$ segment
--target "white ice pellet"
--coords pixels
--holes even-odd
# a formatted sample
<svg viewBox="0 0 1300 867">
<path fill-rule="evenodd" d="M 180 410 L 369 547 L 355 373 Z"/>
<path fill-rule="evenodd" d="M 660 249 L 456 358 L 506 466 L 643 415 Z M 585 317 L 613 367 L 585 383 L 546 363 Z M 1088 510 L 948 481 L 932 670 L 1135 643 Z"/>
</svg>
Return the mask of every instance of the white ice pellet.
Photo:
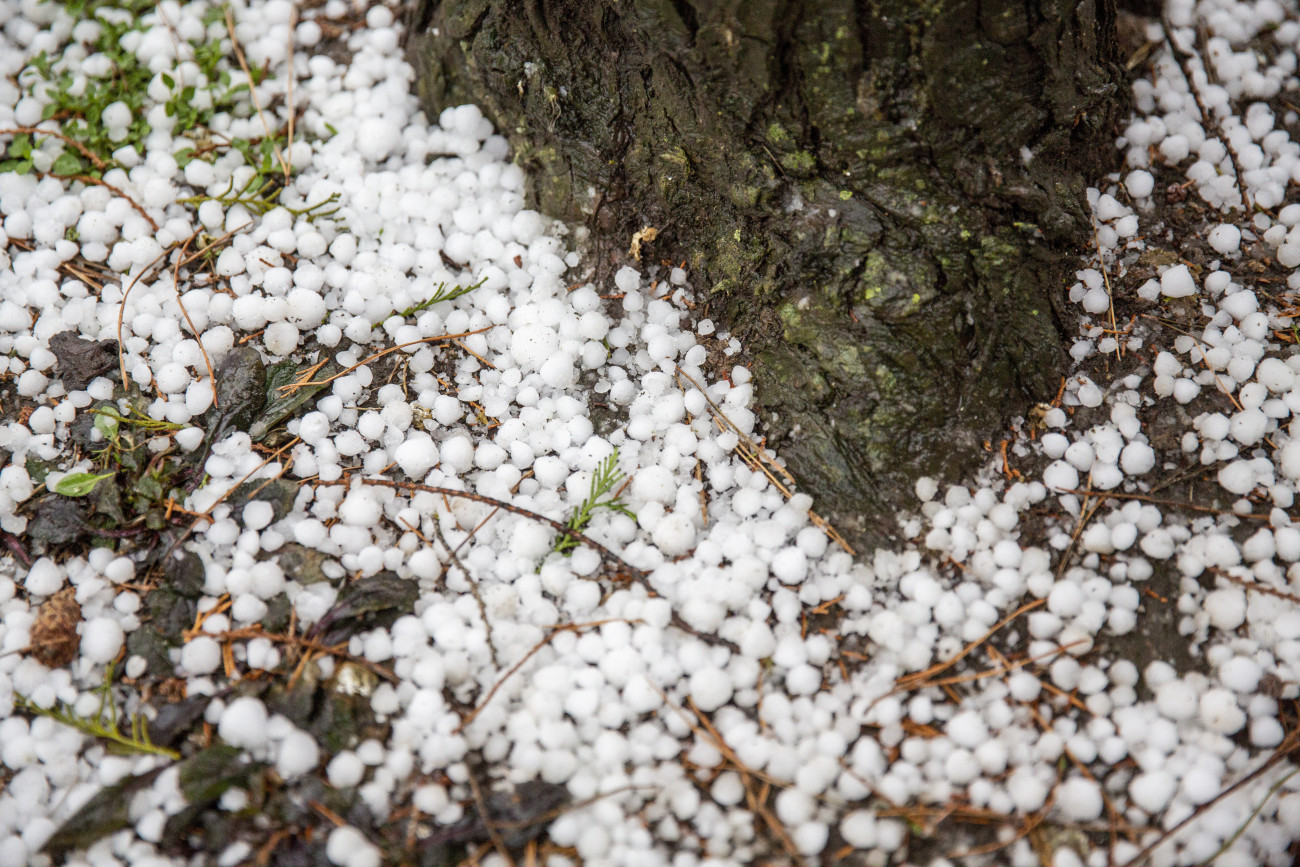
<svg viewBox="0 0 1300 867">
<path fill-rule="evenodd" d="M 1095 459 L 1095 454 L 1092 445 L 1083 439 L 1070 445 L 1064 453 L 1064 459 L 1082 474 L 1090 470 Z"/>
<path fill-rule="evenodd" d="M 24 589 L 31 595 L 40 597 L 53 595 L 62 587 L 66 572 L 47 557 L 43 557 L 33 562 L 23 583 Z"/>
<path fill-rule="evenodd" d="M 345 523 L 361 527 L 372 527 L 376 525 L 382 516 L 382 508 L 375 495 L 371 490 L 363 487 L 350 491 L 338 508 L 338 515 Z"/>
<path fill-rule="evenodd" d="M 524 370 L 539 370 L 547 360 L 554 356 L 559 348 L 559 338 L 554 329 L 542 324 L 530 323 L 517 327 L 511 336 L 511 352 L 516 363 Z"/>
<path fill-rule="evenodd" d="M 1274 464 L 1285 478 L 1292 480 L 1300 480 L 1300 439 L 1295 439 L 1282 446 L 1275 454 Z"/>
<path fill-rule="evenodd" d="M 1222 631 L 1230 632 L 1238 628 L 1246 621 L 1246 602 L 1245 595 L 1241 590 L 1234 588 L 1223 588 L 1207 594 L 1204 609 L 1207 613 L 1211 624 Z"/>
<path fill-rule="evenodd" d="M 848 844 L 858 849 L 868 850 L 875 847 L 877 840 L 877 819 L 874 813 L 868 810 L 857 810 L 847 814 L 841 819 L 839 827 L 841 835 Z M 1296 813 L 1300 816 L 1300 808 Z"/>
<path fill-rule="evenodd" d="M 293 780 L 311 771 L 318 765 L 320 758 L 319 746 L 312 735 L 299 729 L 294 729 L 278 745 L 275 764 L 277 773 L 283 780 Z"/>
<path fill-rule="evenodd" d="M 1169 268 L 1161 275 L 1160 280 L 1161 293 L 1167 297 L 1174 298 L 1180 298 L 1190 296 L 1196 292 L 1195 282 L 1187 266 L 1180 264 Z"/>
<path fill-rule="evenodd" d="M 641 274 L 633 268 L 624 265 L 615 275 L 615 284 L 619 292 L 627 293 L 631 293 L 635 292 L 639 289 Z"/>
<path fill-rule="evenodd" d="M 125 635 L 122 625 L 113 617 L 101 616 L 85 621 L 81 626 L 81 638 L 80 647 L 82 656 L 94 664 L 105 664 L 112 661 L 121 650 Z"/>
<path fill-rule="evenodd" d="M 1136 199 L 1142 199 L 1151 195 L 1154 187 L 1154 178 L 1149 172 L 1140 169 L 1130 172 L 1125 178 L 1125 186 L 1132 197 Z"/>
<path fill-rule="evenodd" d="M 1231 224 L 1219 224 L 1210 231 L 1207 237 L 1207 242 L 1218 253 L 1225 255 L 1236 252 L 1240 248 L 1241 232 L 1237 227 Z"/>
<path fill-rule="evenodd" d="M 1043 472 L 1042 481 L 1050 489 L 1056 491 L 1073 490 L 1078 488 L 1079 478 L 1077 469 L 1068 463 L 1058 460 L 1049 465 Z"/>
<path fill-rule="evenodd" d="M 772 560 L 772 572 L 783 584 L 792 585 L 802 582 L 808 573 L 808 563 L 806 555 L 798 548 L 784 548 L 776 553 Z"/>
<path fill-rule="evenodd" d="M 269 353 L 273 355 L 282 357 L 290 355 L 298 346 L 300 335 L 298 328 L 294 325 L 285 321 L 278 321 L 268 325 L 263 333 L 263 343 Z"/>
<path fill-rule="evenodd" d="M 1129 795 L 1135 805 L 1148 813 L 1157 814 L 1167 806 L 1175 791 L 1175 779 L 1169 774 L 1161 770 L 1137 775 L 1129 785 Z"/>
<path fill-rule="evenodd" d="M 1013 803 L 1018 810 L 1028 813 L 1042 808 L 1046 801 L 1050 791 L 1048 785 L 1040 778 L 1033 774 L 1032 770 L 1027 767 L 1022 767 L 1013 772 L 1008 779 L 1007 787 Z"/>
<path fill-rule="evenodd" d="M 382 117 L 369 119 L 357 128 L 356 145 L 358 153 L 364 158 L 373 162 L 380 162 L 389 156 L 401 144 L 401 130 L 399 125 L 392 120 Z"/>
<path fill-rule="evenodd" d="M 1233 494 L 1244 495 L 1253 490 L 1257 482 L 1253 462 L 1245 460 L 1235 460 L 1225 465 L 1219 470 L 1217 477 L 1219 484 L 1226 490 Z"/>
<path fill-rule="evenodd" d="M 734 687 L 730 676 L 720 668 L 708 667 L 696 672 L 690 677 L 689 686 L 691 699 L 702 711 L 711 712 L 719 708 L 731 699 Z"/>
<path fill-rule="evenodd" d="M 1210 730 L 1227 735 L 1235 734 L 1245 726 L 1246 714 L 1238 707 L 1236 697 L 1229 689 L 1213 688 L 1200 695 L 1199 708 L 1200 721 Z"/>
<path fill-rule="evenodd" d="M 217 732 L 221 739 L 230 745 L 252 750 L 260 747 L 266 744 L 268 737 L 267 727 L 268 717 L 266 709 L 261 700 L 250 696 L 243 696 L 232 701 L 223 708 L 218 724 Z"/>
<path fill-rule="evenodd" d="M 1234 414 L 1230 420 L 1230 435 L 1240 444 L 1249 446 L 1257 443 L 1264 437 L 1268 422 L 1268 417 L 1262 410 L 1249 408 Z"/>
<path fill-rule="evenodd" d="M 544 382 L 549 386 L 556 389 L 564 389 L 570 387 L 576 382 L 577 374 L 573 358 L 564 352 L 558 352 L 551 355 L 542 362 L 539 371 Z"/>
<path fill-rule="evenodd" d="M 694 547 L 696 532 L 694 521 L 687 515 L 679 512 L 675 512 L 660 519 L 655 525 L 651 534 L 656 546 L 668 556 L 676 557 L 687 553 Z"/>
<path fill-rule="evenodd" d="M 955 744 L 969 748 L 977 747 L 986 741 L 989 736 L 988 726 L 976 711 L 965 711 L 959 713 L 950 720 L 945 731 Z"/>
<path fill-rule="evenodd" d="M 215 268 L 218 275 L 225 277 L 231 277 L 243 273 L 245 265 L 243 256 L 232 247 L 227 247 L 218 255 Z"/>
<path fill-rule="evenodd" d="M 376 847 L 357 829 L 348 825 L 342 825 L 331 830 L 326 845 L 326 856 L 332 863 L 341 867 L 378 867 L 382 860 L 380 850 Z"/>
<path fill-rule="evenodd" d="M 1255 374 L 1257 381 L 1264 385 L 1274 394 L 1285 393 L 1291 390 L 1294 385 L 1296 377 L 1295 371 L 1281 358 L 1266 357 L 1256 365 Z"/>
<path fill-rule="evenodd" d="M 1099 786 L 1095 781 L 1079 776 L 1072 776 L 1057 787 L 1055 799 L 1057 807 L 1068 821 L 1077 822 L 1089 822 L 1099 819 L 1104 805 L 1103 797 Z"/>
<path fill-rule="evenodd" d="M 174 433 L 174 439 L 184 452 L 192 452 L 202 443 L 205 436 L 204 429 L 197 427 L 188 427 Z"/>
<path fill-rule="evenodd" d="M 335 755 L 327 765 L 326 774 L 330 785 L 336 788 L 351 788 L 359 784 L 364 777 L 365 771 L 365 766 L 355 752 L 345 750 Z"/>
<path fill-rule="evenodd" d="M 181 666 L 189 674 L 207 674 L 217 670 L 221 663 L 221 646 L 217 640 L 207 635 L 200 635 L 187 642 L 181 649 Z"/>
<path fill-rule="evenodd" d="M 1219 300 L 1219 307 L 1233 316 L 1236 320 L 1242 320 L 1258 310 L 1258 299 L 1253 291 L 1243 289 Z"/>
<path fill-rule="evenodd" d="M 440 450 L 429 434 L 419 431 L 409 435 L 395 450 L 393 458 L 408 477 L 415 480 L 422 480 L 438 460 Z"/>
<path fill-rule="evenodd" d="M 1227 688 L 1235 692 L 1245 694 L 1253 694 L 1256 690 L 1263 672 L 1259 664 L 1253 659 L 1242 656 L 1235 656 L 1219 667 L 1218 675 L 1221 683 Z"/>
<path fill-rule="evenodd" d="M 1196 715 L 1198 707 L 1198 692 L 1195 686 L 1183 679 L 1176 679 L 1165 683 L 1156 690 L 1156 706 L 1162 715 L 1171 720 L 1178 721 L 1192 718 Z"/>
<path fill-rule="evenodd" d="M 1155 465 L 1155 452 L 1148 444 L 1140 442 L 1130 442 L 1124 447 L 1120 457 L 1120 467 L 1126 475 L 1131 476 L 1143 475 L 1153 469 Z"/>
<path fill-rule="evenodd" d="M 1048 611 L 1064 619 L 1072 618 L 1078 614 L 1085 598 L 1081 587 L 1076 582 L 1068 581 L 1059 581 L 1048 596 Z"/>
<path fill-rule="evenodd" d="M 253 500 L 246 504 L 242 512 L 242 516 L 245 527 L 255 530 L 262 530 L 271 523 L 274 517 L 274 508 L 271 503 L 263 500 Z"/>
</svg>

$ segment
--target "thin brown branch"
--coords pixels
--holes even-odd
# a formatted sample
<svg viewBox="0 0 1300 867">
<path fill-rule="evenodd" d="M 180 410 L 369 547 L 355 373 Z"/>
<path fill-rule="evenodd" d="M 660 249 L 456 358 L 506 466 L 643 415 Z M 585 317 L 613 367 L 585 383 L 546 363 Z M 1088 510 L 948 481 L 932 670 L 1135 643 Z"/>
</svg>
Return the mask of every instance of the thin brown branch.
<svg viewBox="0 0 1300 867">
<path fill-rule="evenodd" d="M 262 123 L 267 139 L 271 141 L 276 158 L 282 169 L 286 180 L 290 177 L 291 169 L 280 148 L 276 143 L 274 134 L 267 119 L 256 90 L 256 85 L 240 43 L 236 34 L 233 6 L 227 5 L 225 9 L 225 22 L 237 60 L 248 82 L 250 96 L 257 114 Z M 292 65 L 292 55 L 288 60 Z"/>
<path fill-rule="evenodd" d="M 785 468 L 768 457 L 765 450 L 756 443 L 727 417 L 725 413 L 698 382 L 679 366 L 674 366 L 681 386 L 685 392 L 685 386 L 680 383 L 683 377 L 708 401 L 713 418 L 721 430 L 733 432 L 737 437 L 736 452 L 747 465 L 763 473 L 788 501 L 793 494 L 794 479 Z M 813 511 L 809 510 L 808 516 L 812 523 L 822 530 L 830 539 L 851 555 L 856 555 L 855 551 L 831 524 Z"/>
<path fill-rule="evenodd" d="M 313 639 L 299 636 L 285 635 L 267 631 L 259 625 L 212 634 L 211 637 L 222 643 L 262 638 L 273 642 L 301 648 L 319 654 L 333 656 L 364 667 L 393 684 L 399 683 L 399 679 L 384 667 L 364 657 L 351 654 L 346 650 L 348 642 L 342 642 L 336 645 L 327 645 Z"/>
<path fill-rule="evenodd" d="M 212 391 L 212 404 L 214 408 L 219 408 L 219 402 L 217 384 L 212 363 L 203 345 L 201 334 L 194 324 L 187 310 L 181 297 L 180 284 L 180 274 L 181 264 L 187 249 L 194 237 L 193 235 L 183 242 L 173 272 L 173 286 L 180 309 L 186 322 L 189 326 L 200 349 L 210 380 Z"/>
<path fill-rule="evenodd" d="M 482 333 L 491 329 L 495 325 L 491 325 L 471 331 L 455 334 L 438 335 L 396 345 L 380 351 L 333 375 L 321 381 L 307 381 L 292 383 L 281 388 L 288 390 L 309 386 L 325 385 L 371 362 L 404 348 L 417 345 L 442 341 L 453 341 L 457 339 Z"/>
<path fill-rule="evenodd" d="M 138 202 L 124 191 L 110 183 L 94 176 L 84 174 L 66 175 L 56 175 L 48 173 L 55 177 L 65 180 L 71 180 L 104 187 L 125 200 L 145 219 L 155 233 L 161 230 L 159 225 Z"/>
<path fill-rule="evenodd" d="M 1230 515 L 1238 518 L 1260 520 L 1269 520 L 1268 516 L 1252 514 L 1243 515 L 1228 509 L 1223 509 L 1175 500 L 1160 499 L 1141 494 L 1105 491 L 1074 489 L 1059 489 L 1058 493 L 1072 494 L 1088 497 L 1096 497 L 1100 502 L 1109 499 L 1134 500 L 1153 504 L 1219 515 Z"/>
<path fill-rule="evenodd" d="M 44 129 L 37 127 L 21 126 L 19 127 L 0 129 L 0 135 L 43 135 L 57 138 L 77 150 L 81 155 L 92 163 L 97 170 L 102 171 L 108 168 L 108 164 L 84 144 L 75 140 L 60 132 Z"/>
<path fill-rule="evenodd" d="M 457 553 L 459 547 L 453 548 L 447 541 L 442 531 L 438 515 L 435 513 L 432 518 L 432 523 L 435 537 L 438 541 L 448 552 L 450 563 L 460 569 L 470 587 L 471 593 L 475 600 L 485 627 L 486 641 L 493 666 L 499 669 L 500 665 L 493 635 L 493 629 L 478 581 L 469 570 L 461 561 Z"/>
<path fill-rule="evenodd" d="M 1216 804 L 1261 777 L 1300 747 L 1300 728 L 1290 732 L 1272 754 L 1257 768 L 1222 790 L 1210 800 L 1198 806 L 1179 822 L 1164 831 L 1154 840 L 1121 867 L 1137 867 L 1145 862 L 1152 852 L 1192 822 L 1198 819 Z"/>
<path fill-rule="evenodd" d="M 597 551 L 608 565 L 618 567 L 619 574 L 627 574 L 638 580 L 646 580 L 647 573 L 629 564 L 611 550 L 587 536 L 554 519 L 504 501 L 473 492 L 412 482 L 402 482 L 385 479 L 360 478 L 356 480 L 362 484 L 399 490 L 420 491 L 446 497 L 460 498 L 495 507 L 546 524 L 562 534 Z M 349 480 L 340 479 L 332 481 L 314 481 L 318 485 L 341 485 L 350 484 Z"/>
<path fill-rule="evenodd" d="M 593 628 L 612 622 L 636 622 L 618 618 L 575 624 L 562 624 L 554 627 L 517 662 L 498 679 L 477 707 L 466 716 L 457 728 L 453 730 L 453 734 L 460 734 L 470 725 L 492 700 L 501 687 L 533 657 L 552 641 L 555 637 L 563 632 L 576 631 Z"/>
<path fill-rule="evenodd" d="M 468 780 L 473 798 L 482 823 L 496 851 L 507 863 L 511 867 L 517 866 L 488 809 L 475 773 L 472 768 L 468 774 Z"/>
<path fill-rule="evenodd" d="M 1025 604 L 998 622 L 978 639 L 969 643 L 957 654 L 948 660 L 923 671 L 902 677 L 897 680 L 894 692 L 908 691 L 928 685 L 926 681 L 938 674 L 954 666 L 1004 627 L 1023 614 L 1042 606 L 1047 601 L 1044 597 Z"/>
</svg>

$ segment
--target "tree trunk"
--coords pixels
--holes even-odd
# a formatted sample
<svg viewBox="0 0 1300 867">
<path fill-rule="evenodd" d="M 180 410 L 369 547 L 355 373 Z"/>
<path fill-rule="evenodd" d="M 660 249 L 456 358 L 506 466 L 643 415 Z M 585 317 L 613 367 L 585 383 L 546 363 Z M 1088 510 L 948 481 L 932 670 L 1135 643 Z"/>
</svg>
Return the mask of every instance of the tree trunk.
<svg viewBox="0 0 1300 867">
<path fill-rule="evenodd" d="M 1114 54 L 1114 0 L 460 0 L 421 0 L 413 15 L 410 44 L 422 99 L 431 110 L 476 101 L 513 144 L 517 161 L 530 171 L 537 208 L 556 216 L 584 220 L 622 246 L 644 225 L 659 228 L 652 254 L 688 260 L 695 283 L 709 291 L 712 309 L 747 343 L 769 440 L 842 531 L 859 540 L 878 540 L 894 526 L 881 516 L 906 499 L 918 474 L 953 477 L 986 459 L 982 444 L 1032 401 L 1052 399 L 1063 371 L 1062 281 L 1092 231 L 1083 189 L 1107 167 L 1122 91 Z"/>
</svg>

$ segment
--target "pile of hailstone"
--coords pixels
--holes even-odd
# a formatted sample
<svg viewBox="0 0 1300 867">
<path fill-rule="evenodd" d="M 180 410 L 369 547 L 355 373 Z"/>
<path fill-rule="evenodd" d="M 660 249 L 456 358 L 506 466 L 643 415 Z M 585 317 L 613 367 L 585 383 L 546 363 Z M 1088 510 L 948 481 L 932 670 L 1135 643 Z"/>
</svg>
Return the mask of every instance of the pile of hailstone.
<svg viewBox="0 0 1300 867">
<path fill-rule="evenodd" d="M 393 9 L 375 4 L 347 40 L 347 66 L 315 52 L 328 22 L 358 11 L 338 0 L 297 17 L 287 0 L 253 0 L 233 10 L 247 61 L 270 71 L 243 112 L 218 118 L 212 136 L 255 137 L 285 123 L 291 79 L 297 138 L 282 151 L 293 175 L 271 211 L 217 200 L 252 175 L 238 152 L 178 167 L 181 138 L 150 88 L 149 137 L 98 184 L 0 173 L 0 373 L 30 412 L 0 424 L 0 529 L 21 544 L 36 486 L 27 460 L 90 471 L 69 445 L 70 426 L 92 403 L 123 394 L 110 374 L 68 391 L 48 341 L 62 331 L 121 343 L 122 369 L 177 448 L 202 459 L 206 481 L 182 505 L 200 518 L 180 546 L 202 562 L 201 616 L 164 673 L 125 649 L 149 592 L 129 547 L 0 563 L 0 864 L 50 863 L 41 847 L 101 789 L 136 778 L 128 816 L 68 863 L 185 863 L 159 848 L 169 819 L 187 809 L 184 780 L 169 757 L 111 754 L 102 742 L 37 711 L 62 706 L 93 715 L 106 666 L 118 662 L 129 710 L 157 714 L 133 686 L 176 675 L 186 696 L 205 701 L 187 752 L 205 744 L 198 729 L 275 770 L 260 786 L 323 786 L 352 806 L 343 818 L 312 813 L 314 857 L 339 865 L 379 865 L 415 845 L 476 818 L 487 796 L 540 781 L 566 793 L 539 841 L 551 864 L 751 864 L 766 859 L 809 863 L 857 849 L 867 865 L 908 863 L 919 846 L 954 858 L 979 845 L 990 863 L 1040 864 L 1024 829 L 1046 829 L 1055 866 L 1155 863 L 1286 864 L 1300 823 L 1300 777 L 1267 758 L 1287 740 L 1300 668 L 1300 530 L 1290 519 L 1300 468 L 1292 415 L 1300 406 L 1300 360 L 1289 351 L 1290 295 L 1240 265 L 1259 250 L 1300 289 L 1300 205 L 1282 206 L 1300 173 L 1300 146 L 1289 138 L 1300 22 L 1275 3 L 1171 2 L 1172 38 L 1190 51 L 1203 25 L 1214 77 L 1192 70 L 1212 123 L 1201 117 L 1183 67 L 1160 47 L 1121 141 L 1128 170 L 1091 196 L 1100 246 L 1071 293 L 1085 317 L 1064 399 L 1011 454 L 1043 465 L 1040 475 L 1007 483 L 994 467 L 972 487 L 917 483 L 917 514 L 902 521 L 908 545 L 852 557 L 810 521 L 808 496 L 785 497 L 732 450 L 755 426 L 748 369 L 716 373 L 742 347 L 690 312 L 693 291 L 681 269 L 623 267 L 608 286 L 587 282 L 562 227 L 524 208 L 524 176 L 477 107 L 461 105 L 430 120 L 416 108 Z M 389 673 L 363 691 L 382 736 L 330 747 L 243 687 L 298 678 L 294 646 L 249 633 L 274 607 L 288 605 L 299 634 L 311 634 L 351 584 L 393 573 L 415 592 L 410 610 L 310 662 L 323 690 L 361 662 Z M 341 372 L 286 424 L 293 446 L 271 452 L 238 428 L 205 442 L 220 363 L 242 345 L 271 362 L 332 360 Z M 0 130 L 39 122 L 45 104 L 11 80 L 39 51 L 77 58 L 79 27 L 57 3 L 0 1 Z M 1143 244 L 1173 244 L 1154 208 L 1170 177 L 1221 215 L 1203 239 L 1214 261 L 1175 259 L 1122 297 Z M 1199 651 L 1197 670 L 1107 654 L 1110 639 L 1142 629 L 1146 581 L 1172 574 L 1183 637 Z M 142 18 L 134 52 L 160 82 L 187 74 L 186 33 L 202 33 L 209 3 L 167 0 Z M 596 509 L 584 531 L 640 577 L 628 581 L 590 544 L 558 554 L 556 529 L 526 513 L 567 521 L 610 456 L 630 481 L 617 492 L 624 510 Z M 78 656 L 54 670 L 25 654 L 39 607 L 70 586 L 80 607 Z M 1194 460 L 1236 505 L 1187 518 L 1138 495 Z M 1195 331 L 1111 327 L 1110 311 L 1136 298 L 1150 307 L 1191 303 Z M 226 500 L 238 485 L 279 479 L 301 483 L 289 509 Z M 1154 446 L 1142 420 L 1179 406 L 1195 409 L 1174 453 Z M 245 838 L 220 841 L 219 865 L 251 860 L 276 830 L 251 824 Z M 187 238 L 226 238 L 204 270 L 169 268 Z M 290 544 L 319 553 L 326 580 L 310 583 L 281 556 Z M 206 808 L 235 817 L 260 793 L 235 785 Z M 97 292 L 58 269 L 83 259 L 109 273 Z M 439 286 L 476 285 L 474 291 L 425 307 Z M 1101 358 L 1142 358 L 1112 382 Z M 37 137 L 51 160 L 64 143 Z M 733 423 L 720 431 L 710 401 Z"/>
</svg>

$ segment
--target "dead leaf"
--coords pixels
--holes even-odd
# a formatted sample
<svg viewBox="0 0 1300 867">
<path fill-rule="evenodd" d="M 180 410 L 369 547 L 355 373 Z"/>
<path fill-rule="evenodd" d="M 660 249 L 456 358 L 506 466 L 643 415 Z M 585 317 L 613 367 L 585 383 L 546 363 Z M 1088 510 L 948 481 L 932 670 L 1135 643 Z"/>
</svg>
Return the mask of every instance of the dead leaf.
<svg viewBox="0 0 1300 867">
<path fill-rule="evenodd" d="M 653 242 L 657 237 L 658 233 L 658 229 L 654 227 L 646 226 L 633 235 L 629 252 L 635 261 L 639 263 L 641 260 L 641 244 Z"/>
</svg>

